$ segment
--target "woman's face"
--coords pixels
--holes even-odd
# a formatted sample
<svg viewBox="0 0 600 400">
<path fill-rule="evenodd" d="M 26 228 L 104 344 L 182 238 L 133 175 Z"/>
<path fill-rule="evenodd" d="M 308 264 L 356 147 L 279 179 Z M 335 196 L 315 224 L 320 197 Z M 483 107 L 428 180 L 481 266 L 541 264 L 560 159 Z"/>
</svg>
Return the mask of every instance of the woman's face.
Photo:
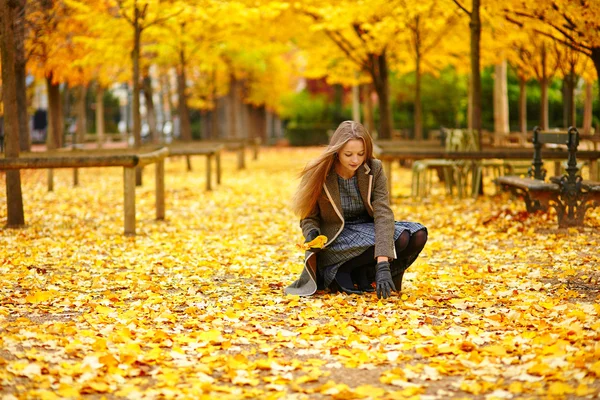
<svg viewBox="0 0 600 400">
<path fill-rule="evenodd" d="M 350 139 L 338 152 L 338 159 L 341 166 L 345 171 L 353 174 L 357 170 L 359 166 L 363 164 L 365 160 L 365 153 L 364 142 L 360 139 Z"/>
</svg>

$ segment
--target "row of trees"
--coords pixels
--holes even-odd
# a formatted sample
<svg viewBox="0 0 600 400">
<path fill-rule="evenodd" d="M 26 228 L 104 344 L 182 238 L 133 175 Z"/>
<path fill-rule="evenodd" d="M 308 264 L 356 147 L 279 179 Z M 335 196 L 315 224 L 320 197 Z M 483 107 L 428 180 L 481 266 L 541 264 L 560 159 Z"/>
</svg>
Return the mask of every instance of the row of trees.
<svg viewBox="0 0 600 400">
<path fill-rule="evenodd" d="M 49 103 L 48 149 L 61 146 L 63 125 L 60 98 L 60 84 L 76 88 L 82 103 L 88 86 L 94 81 L 100 99 L 104 88 L 115 82 L 130 82 L 133 89 L 133 134 L 135 146 L 141 146 L 140 94 L 151 89 L 147 84 L 151 65 L 162 71 L 175 70 L 177 75 L 178 109 L 183 139 L 191 139 L 189 105 L 199 108 L 214 109 L 220 97 L 240 93 L 246 102 L 278 112 L 282 107 L 280 99 L 295 86 L 297 73 L 310 77 L 326 77 L 328 81 L 354 87 L 356 99 L 362 87 L 365 122 L 373 129 L 373 107 L 368 94 L 373 90 L 377 93 L 380 121 L 377 131 L 380 138 L 390 138 L 393 129 L 390 95 L 390 73 L 415 72 L 415 138 L 422 138 L 421 76 L 436 73 L 450 65 L 469 76 L 469 128 L 481 130 L 481 65 L 498 65 L 497 78 L 507 62 L 515 67 L 522 82 L 534 78 L 539 81 L 542 92 L 542 126 L 547 126 L 547 85 L 554 74 L 573 84 L 579 76 L 591 84 L 600 69 L 600 22 L 596 17 L 600 9 L 597 1 L 541 0 L 534 2 L 518 0 L 495 2 L 483 0 L 425 0 L 417 3 L 406 0 L 338 0 L 331 2 L 320 0 L 241 0 L 225 2 L 214 0 L 1 0 L 3 97 L 8 156 L 18 156 L 18 150 L 28 149 L 25 80 L 27 73 L 46 81 Z M 101 101 L 98 100 L 98 132 L 102 133 Z M 85 124 L 78 123 L 80 141 Z M 523 83 L 522 99 L 523 111 L 526 97 Z M 231 112 L 228 118 L 235 121 L 236 113 Z M 494 110 L 504 108 L 500 100 Z M 85 112 L 80 110 L 79 117 L 85 119 Z"/>
</svg>

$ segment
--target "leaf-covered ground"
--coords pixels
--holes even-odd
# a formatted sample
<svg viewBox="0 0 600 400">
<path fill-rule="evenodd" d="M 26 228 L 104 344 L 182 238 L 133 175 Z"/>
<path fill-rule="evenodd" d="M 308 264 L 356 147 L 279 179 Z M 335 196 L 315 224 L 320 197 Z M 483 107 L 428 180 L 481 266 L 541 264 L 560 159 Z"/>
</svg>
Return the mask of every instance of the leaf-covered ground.
<svg viewBox="0 0 600 400">
<path fill-rule="evenodd" d="M 406 273 L 403 293 L 381 302 L 372 294 L 362 296 L 322 293 L 309 298 L 283 296 L 283 288 L 293 281 L 302 268 L 301 232 L 288 206 L 299 170 L 319 149 L 267 149 L 243 171 L 236 171 L 234 154 L 225 154 L 223 184 L 211 192 L 204 192 L 204 160 L 193 159 L 194 171 L 186 172 L 184 159 L 168 159 L 166 167 L 167 221 L 154 221 L 153 167 L 144 169 L 145 184 L 137 192 L 137 237 L 123 237 L 122 169 L 80 169 L 80 186 L 73 189 L 71 170 L 56 170 L 55 192 L 46 192 L 46 171 L 22 171 L 27 229 L 0 230 L 0 391 L 2 399 L 117 398 L 143 399 L 186 398 L 392 399 L 399 398 L 443 399 L 452 398 L 508 399 L 529 398 L 592 398 L 600 396 L 600 257 L 598 253 L 600 210 L 588 211 L 585 229 L 557 230 L 554 214 L 527 215 L 521 202 L 504 195 L 462 200 L 442 196 L 441 185 L 424 201 L 409 198 L 410 172 L 395 165 L 393 208 L 397 218 L 420 221 L 429 227 L 429 241 L 421 257 Z M 6 224 L 5 179 L 0 174 L 0 225 Z M 494 193 L 488 180 L 486 190 Z"/>
</svg>

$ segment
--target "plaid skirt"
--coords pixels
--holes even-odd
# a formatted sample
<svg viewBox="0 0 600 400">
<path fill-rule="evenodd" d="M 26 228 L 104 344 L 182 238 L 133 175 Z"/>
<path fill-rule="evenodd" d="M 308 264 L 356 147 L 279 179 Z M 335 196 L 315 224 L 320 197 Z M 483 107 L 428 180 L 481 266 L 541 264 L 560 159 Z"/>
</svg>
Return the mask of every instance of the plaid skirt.
<svg viewBox="0 0 600 400">
<path fill-rule="evenodd" d="M 370 247 L 375 245 L 375 228 L 373 222 L 362 222 L 360 223 L 347 223 L 338 237 L 327 247 L 318 254 L 318 273 L 323 280 L 324 287 L 328 287 L 333 281 L 340 266 L 346 262 L 360 255 Z M 409 231 L 411 235 L 418 231 L 426 228 L 420 223 L 404 221 L 396 221 L 395 226 L 394 241 L 398 239 L 405 230 Z M 409 264 L 415 261 L 412 259 Z"/>
</svg>

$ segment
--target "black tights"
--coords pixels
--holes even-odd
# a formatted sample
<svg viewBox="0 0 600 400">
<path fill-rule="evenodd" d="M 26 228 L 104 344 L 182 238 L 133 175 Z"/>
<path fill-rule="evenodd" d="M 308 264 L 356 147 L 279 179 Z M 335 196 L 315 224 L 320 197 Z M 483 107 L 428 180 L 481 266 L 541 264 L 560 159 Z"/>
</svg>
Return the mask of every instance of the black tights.
<svg viewBox="0 0 600 400">
<path fill-rule="evenodd" d="M 422 229 L 411 235 L 409 231 L 405 230 L 395 242 L 395 247 L 397 256 L 395 260 L 405 260 L 411 258 L 415 258 L 423 249 L 427 241 L 428 235 L 427 230 Z"/>
<path fill-rule="evenodd" d="M 374 246 L 370 246 L 365 252 L 341 265 L 336 276 L 336 279 L 340 285 L 348 288 L 351 283 L 349 279 L 350 273 L 353 282 L 358 284 L 360 290 L 366 290 L 374 280 L 376 259 L 375 260 Z M 413 263 L 426 244 L 428 236 L 427 229 L 422 229 L 412 234 L 407 230 L 404 230 L 395 242 L 396 258 L 390 262 L 392 276 L 400 275 Z"/>
</svg>

